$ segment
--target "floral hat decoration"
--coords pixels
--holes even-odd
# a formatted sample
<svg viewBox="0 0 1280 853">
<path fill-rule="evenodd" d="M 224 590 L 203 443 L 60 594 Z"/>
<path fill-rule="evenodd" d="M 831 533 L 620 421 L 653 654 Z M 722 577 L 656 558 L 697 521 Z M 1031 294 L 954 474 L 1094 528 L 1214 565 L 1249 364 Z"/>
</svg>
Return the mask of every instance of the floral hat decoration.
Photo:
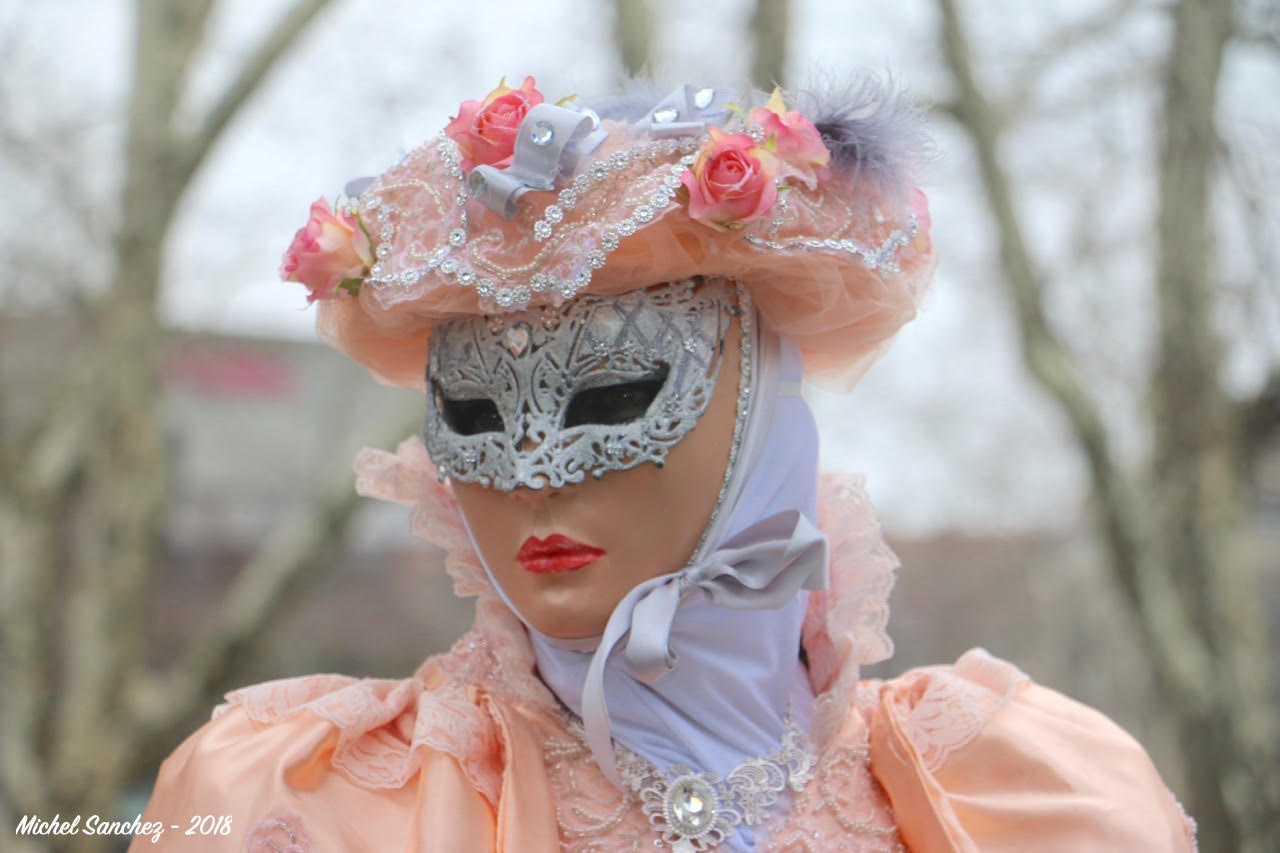
<svg viewBox="0 0 1280 853">
<path fill-rule="evenodd" d="M 377 178 L 352 181 L 334 209 L 319 199 L 285 254 L 281 276 L 306 286 L 321 308 L 316 322 L 321 337 L 356 359 L 384 383 L 422 390 L 428 338 L 434 322 L 463 315 L 494 314 L 562 303 L 584 293 L 614 295 L 696 275 L 727 277 L 748 288 L 766 323 L 802 347 L 809 370 L 854 381 L 914 311 L 934 269 L 927 203 L 910 178 L 923 146 L 911 112 L 870 78 L 834 96 L 806 95 L 801 109 L 790 109 L 780 89 L 755 104 L 734 91 L 683 85 L 660 100 L 625 96 L 586 103 L 573 96 L 551 105 L 528 76 L 517 89 L 501 84 L 482 99 L 464 101 L 444 130 Z"/>
</svg>

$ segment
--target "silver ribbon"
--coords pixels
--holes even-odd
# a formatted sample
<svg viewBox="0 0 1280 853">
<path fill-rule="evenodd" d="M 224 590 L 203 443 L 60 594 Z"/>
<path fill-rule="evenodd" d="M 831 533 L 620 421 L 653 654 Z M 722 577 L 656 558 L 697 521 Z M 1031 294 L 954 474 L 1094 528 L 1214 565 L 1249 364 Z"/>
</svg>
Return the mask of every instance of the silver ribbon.
<svg viewBox="0 0 1280 853">
<path fill-rule="evenodd" d="M 599 125 L 599 118 L 589 110 L 580 111 L 544 103 L 533 106 L 521 122 L 514 144 L 512 164 L 502 169 L 485 164 L 475 166 L 468 177 L 468 186 L 473 196 L 506 219 L 512 219 L 517 213 L 516 201 L 530 189 L 551 190 L 560 172 L 572 172 L 578 160 L 593 151 L 608 135 Z"/>
<path fill-rule="evenodd" d="M 630 634 L 624 653 L 634 676 L 650 685 L 677 665 L 678 660 L 669 645 L 672 622 L 683 598 L 693 590 L 701 589 L 713 604 L 737 610 L 767 610 L 783 608 L 799 591 L 825 588 L 828 581 L 828 546 L 826 538 L 798 509 L 776 513 L 750 526 L 694 566 L 646 581 L 631 591 L 613 611 L 589 666 L 582 694 L 582 717 L 588 745 L 605 775 L 621 789 L 622 785 L 612 750 L 611 723 L 605 699 L 604 672 L 609 657 L 626 634 Z"/>
<path fill-rule="evenodd" d="M 650 135 L 655 138 L 696 135 L 703 133 L 707 124 L 723 125 L 728 118 L 729 111 L 726 106 L 739 97 L 735 90 L 707 88 L 684 84 L 663 98 L 638 124 L 646 127 Z"/>
<path fill-rule="evenodd" d="M 374 182 L 375 178 L 371 176 L 353 178 L 347 182 L 344 187 L 344 195 L 349 199 L 356 199 Z"/>
</svg>

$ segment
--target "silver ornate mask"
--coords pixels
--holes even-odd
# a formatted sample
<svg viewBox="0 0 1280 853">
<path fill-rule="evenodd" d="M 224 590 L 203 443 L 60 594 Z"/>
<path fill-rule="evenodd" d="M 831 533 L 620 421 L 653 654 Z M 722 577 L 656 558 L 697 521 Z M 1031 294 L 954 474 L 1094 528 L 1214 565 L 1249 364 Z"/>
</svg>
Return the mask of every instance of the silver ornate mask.
<svg viewBox="0 0 1280 853">
<path fill-rule="evenodd" d="M 724 335 L 737 311 L 733 284 L 698 278 L 613 297 L 586 295 L 559 306 L 488 317 L 479 316 L 438 323 L 430 333 L 424 444 L 441 475 L 510 492 L 520 486 L 536 489 L 580 482 L 588 472 L 596 477 L 651 461 L 661 466 L 669 450 L 693 428 L 710 401 L 722 362 Z"/>
</svg>

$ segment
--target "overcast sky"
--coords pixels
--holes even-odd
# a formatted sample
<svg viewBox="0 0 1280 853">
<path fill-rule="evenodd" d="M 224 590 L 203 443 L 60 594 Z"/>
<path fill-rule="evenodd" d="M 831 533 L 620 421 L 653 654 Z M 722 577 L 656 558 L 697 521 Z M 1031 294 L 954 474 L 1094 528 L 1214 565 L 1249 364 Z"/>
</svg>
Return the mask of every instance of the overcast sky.
<svg viewBox="0 0 1280 853">
<path fill-rule="evenodd" d="M 214 152 L 183 206 L 169 249 L 162 314 L 170 325 L 272 337 L 311 338 L 313 319 L 302 288 L 275 279 L 280 255 L 317 195 L 333 197 L 350 177 L 378 173 L 443 125 L 462 99 L 480 97 L 499 81 L 534 74 L 543 92 L 598 92 L 613 88 L 618 70 L 610 34 L 612 4 L 589 0 L 436 2 L 337 0 L 275 72 Z M 964 139 L 943 122 L 937 125 L 938 159 L 924 176 L 942 265 L 922 313 L 852 395 L 813 393 L 827 466 L 863 471 L 887 525 L 899 533 L 1069 527 L 1080 521 L 1085 487 L 1082 468 L 1060 417 L 1032 386 L 1019 365 L 1011 320 L 1000 290 L 992 237 Z M 1113 379 L 1097 385 L 1107 414 L 1121 426 L 1133 420 L 1123 386 L 1147 353 L 1150 275 L 1142 218 L 1152 203 L 1154 83 L 1140 71 L 1165 50 L 1166 26 L 1157 12 L 1139 12 L 1112 36 L 1057 60 L 1038 91 L 1038 103 L 1065 103 L 1061 114 L 1011 135 L 1004 154 L 1019 184 L 1019 200 L 1036 254 L 1051 267 L 1074 264 L 1075 183 L 1108 186 L 1091 213 L 1122 248 L 1108 257 L 1108 275 L 1078 272 L 1080 293 L 1050 294 L 1056 320 L 1080 340 L 1105 335 Z M 113 188 L 131 44 L 131 5 L 117 0 L 64 0 L 46 4 L 0 0 L 0 42 L 11 123 L 26 130 L 70 126 L 85 149 L 83 186 L 91 198 L 108 199 Z M 921 103 L 947 99 L 929 0 L 794 0 L 789 82 L 800 83 L 819 72 L 838 78 L 860 68 L 887 70 Z M 746 4 L 740 0 L 655 1 L 655 70 L 663 81 L 735 86 L 747 74 Z M 1065 22 L 1089 15 L 1100 2 L 970 2 L 969 26 L 983 50 L 982 81 L 996 97 L 1008 93 L 1019 70 Z M 198 116 L 288 3 L 283 0 L 219 0 L 212 33 L 195 67 L 187 111 Z M 1250 151 L 1275 152 L 1278 77 L 1275 58 L 1240 51 L 1229 64 L 1222 107 Z M 1233 355 L 1230 378 L 1241 389 L 1259 382 L 1276 341 Z M 1273 188 L 1280 183 L 1269 157 L 1246 160 L 1251 180 Z M 1122 434 L 1131 451 L 1141 448 L 1141 433 L 1129 427 Z"/>
</svg>

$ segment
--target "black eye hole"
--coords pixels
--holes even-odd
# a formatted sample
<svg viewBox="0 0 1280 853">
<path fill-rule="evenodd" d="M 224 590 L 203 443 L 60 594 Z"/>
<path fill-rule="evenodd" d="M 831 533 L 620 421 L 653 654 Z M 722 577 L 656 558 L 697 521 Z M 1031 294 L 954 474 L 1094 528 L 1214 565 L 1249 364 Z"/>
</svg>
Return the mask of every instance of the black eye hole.
<svg viewBox="0 0 1280 853">
<path fill-rule="evenodd" d="M 504 423 L 495 403 L 491 399 L 482 398 L 451 400 L 436 390 L 436 403 L 447 425 L 456 433 L 467 436 L 490 432 L 500 432 L 504 430 Z"/>
<path fill-rule="evenodd" d="M 564 427 L 570 427 L 589 424 L 608 425 L 622 425 L 636 420 L 644 415 L 664 385 L 669 371 L 668 367 L 664 365 L 651 376 L 638 380 L 585 389 L 577 393 L 570 402 L 564 415 Z"/>
</svg>

